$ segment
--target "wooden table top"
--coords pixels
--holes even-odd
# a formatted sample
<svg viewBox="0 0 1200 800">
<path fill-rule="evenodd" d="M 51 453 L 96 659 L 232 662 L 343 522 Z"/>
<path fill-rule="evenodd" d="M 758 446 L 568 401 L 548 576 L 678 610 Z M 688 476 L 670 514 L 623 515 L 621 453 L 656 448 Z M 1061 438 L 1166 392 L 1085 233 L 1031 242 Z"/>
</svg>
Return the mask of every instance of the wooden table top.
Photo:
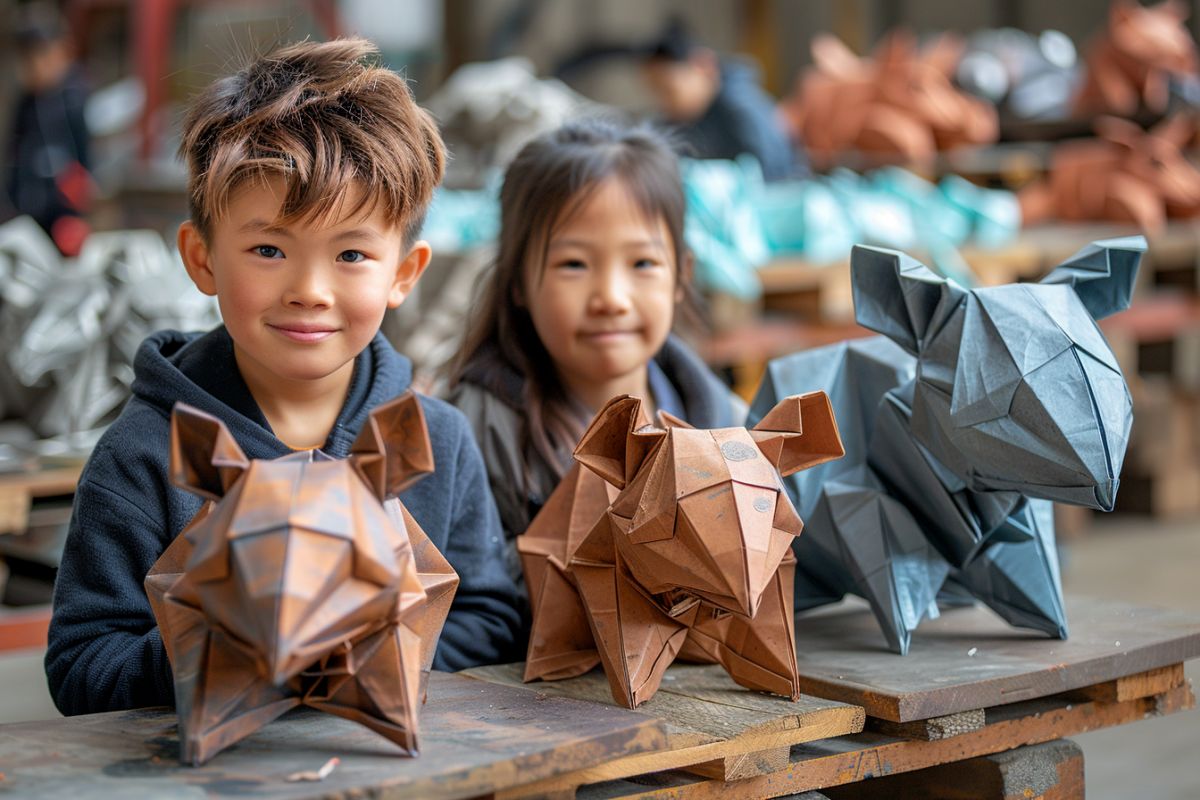
<svg viewBox="0 0 1200 800">
<path fill-rule="evenodd" d="M 161 708 L 89 715 L 45 721 L 0 725 L 0 794 L 22 797 L 161 798 L 239 797 L 280 798 L 395 796 L 430 798 L 472 797 L 665 746 L 661 722 L 623 709 L 544 695 L 524 688 L 496 685 L 453 674 L 433 673 L 421 718 L 420 757 L 404 758 L 391 743 L 356 723 L 308 709 L 295 710 L 195 769 L 179 764 L 175 711 Z M 317 770 L 333 756 L 341 762 L 322 782 L 288 782 L 287 775 Z"/>
<path fill-rule="evenodd" d="M 1046 696 L 1178 663 L 1200 656 L 1200 616 L 1165 610 L 1141 608 L 1104 600 L 1067 596 L 1066 603 L 1070 636 L 1066 641 L 1053 640 L 1034 632 L 1013 628 L 982 606 L 944 611 L 938 619 L 923 622 L 916 631 L 907 657 L 889 652 L 871 610 L 856 600 L 796 619 L 796 638 L 802 692 L 864 706 L 868 715 L 902 723 Z"/>
</svg>

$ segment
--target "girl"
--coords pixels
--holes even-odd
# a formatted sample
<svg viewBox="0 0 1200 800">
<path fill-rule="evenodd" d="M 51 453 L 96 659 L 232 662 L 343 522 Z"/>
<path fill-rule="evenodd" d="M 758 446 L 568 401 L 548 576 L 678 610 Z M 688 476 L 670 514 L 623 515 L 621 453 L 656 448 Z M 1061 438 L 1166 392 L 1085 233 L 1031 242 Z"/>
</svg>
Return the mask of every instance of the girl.
<svg viewBox="0 0 1200 800">
<path fill-rule="evenodd" d="M 671 331 L 676 309 L 688 289 L 691 261 L 683 240 L 685 202 L 677 158 L 665 138 L 649 127 L 624 128 L 600 121 L 570 123 L 527 144 L 508 167 L 501 192 L 501 226 L 497 258 L 450 375 L 450 399 L 470 420 L 482 451 L 508 543 L 508 569 L 522 586 L 523 576 L 513 539 L 524 531 L 572 463 L 572 451 L 595 412 L 616 394 L 632 394 L 699 427 L 726 427 L 742 423 L 745 407 Z"/>
</svg>

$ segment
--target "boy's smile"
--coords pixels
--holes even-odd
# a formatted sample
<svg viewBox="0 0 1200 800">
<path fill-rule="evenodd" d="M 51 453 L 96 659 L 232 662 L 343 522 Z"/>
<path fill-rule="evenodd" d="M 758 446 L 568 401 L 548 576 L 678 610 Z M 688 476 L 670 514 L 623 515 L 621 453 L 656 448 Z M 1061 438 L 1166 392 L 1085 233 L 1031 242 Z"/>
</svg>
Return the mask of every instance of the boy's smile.
<svg viewBox="0 0 1200 800">
<path fill-rule="evenodd" d="M 420 242 L 406 253 L 400 226 L 390 223 L 378 208 L 331 219 L 280 222 L 280 211 L 287 187 L 280 177 L 250 181 L 232 194 L 227 210 L 214 220 L 207 244 L 190 222 L 181 227 L 179 245 L 190 275 L 203 293 L 216 295 L 224 322 L 233 341 L 239 370 L 273 427 L 272 410 L 297 399 L 330 394 L 340 407 L 353 372 L 355 358 L 373 339 L 387 310 L 401 304 L 428 262 L 428 246 Z M 352 208 L 357 197 L 349 196 L 344 206 Z"/>
</svg>

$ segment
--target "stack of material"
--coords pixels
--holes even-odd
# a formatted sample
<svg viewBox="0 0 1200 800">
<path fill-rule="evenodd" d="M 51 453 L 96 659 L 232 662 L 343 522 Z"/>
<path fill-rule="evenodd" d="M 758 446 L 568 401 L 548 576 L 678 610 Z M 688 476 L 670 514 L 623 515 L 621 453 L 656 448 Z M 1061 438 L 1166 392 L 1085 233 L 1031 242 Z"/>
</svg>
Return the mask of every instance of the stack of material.
<svg viewBox="0 0 1200 800">
<path fill-rule="evenodd" d="M 94 430 L 110 421 L 127 397 L 133 378 L 133 359 L 140 342 L 152 331 L 164 328 L 200 329 L 212 327 L 219 320 L 214 302 L 193 289 L 176 254 L 170 252 L 159 234 L 148 231 L 100 232 L 89 237 L 77 258 L 62 258 L 44 233 L 27 217 L 0 226 L 0 302 L 4 310 L 0 327 L 0 416 L 18 419 L 37 437 L 70 437 Z"/>
</svg>

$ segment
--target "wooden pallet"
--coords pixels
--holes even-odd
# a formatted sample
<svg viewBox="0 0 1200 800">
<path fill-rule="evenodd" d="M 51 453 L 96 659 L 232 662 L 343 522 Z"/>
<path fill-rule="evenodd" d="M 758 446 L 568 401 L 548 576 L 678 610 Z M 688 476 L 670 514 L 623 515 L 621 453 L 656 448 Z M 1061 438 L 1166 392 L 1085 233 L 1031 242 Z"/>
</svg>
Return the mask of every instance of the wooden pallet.
<svg viewBox="0 0 1200 800">
<path fill-rule="evenodd" d="M 673 769 L 684 769 L 691 773 L 721 780 L 738 780 L 775 771 L 786 766 L 789 750 L 795 744 L 863 730 L 865 716 L 861 707 L 807 696 L 794 703 L 785 699 L 750 691 L 737 686 L 718 666 L 676 664 L 671 666 L 657 694 L 634 712 L 652 719 L 661 719 L 666 727 L 667 745 L 662 751 L 616 760 L 572 774 L 565 785 L 550 787 L 557 791 L 578 785 Z M 604 706 L 613 706 L 610 685 L 600 670 L 569 680 L 522 684 L 523 663 L 471 669 L 463 673 L 478 679 L 508 685 L 523 685 L 545 695 L 593 701 Z M 543 792 L 545 785 L 529 791 Z"/>
<path fill-rule="evenodd" d="M 1099 694 L 1126 697 L 1119 700 L 1083 700 L 1076 694 L 1062 694 L 982 710 L 985 724 L 950 737 L 927 739 L 871 731 L 799 745 L 791 748 L 787 766 L 777 772 L 734 782 L 701 779 L 685 772 L 675 771 L 577 788 L 575 795 L 579 800 L 624 798 L 685 800 L 731 797 L 768 798 L 859 783 L 862 791 L 845 794 L 830 793 L 830 797 L 860 797 L 929 796 L 931 785 L 923 781 L 915 795 L 893 791 L 890 776 L 956 764 L 954 775 L 967 768 L 963 762 L 1006 752 L 1027 745 L 1060 740 L 1081 733 L 1195 708 L 1195 695 L 1182 676 L 1182 665 L 1176 665 L 1171 675 L 1181 681 L 1169 689 L 1135 697 L 1128 696 L 1161 686 L 1152 680 L 1142 681 L 1140 676 L 1128 676 L 1120 688 L 1117 680 L 1087 687 Z M 970 797 L 1046 796 L 1028 787 L 1030 793 L 1010 795 L 1006 786 L 1004 794 L 963 794 Z M 1082 797 L 1082 784 L 1076 779 L 1077 792 L 1057 794 L 1061 797 Z"/>
<path fill-rule="evenodd" d="M 989 756 L 1032 743 L 1048 742 L 1086 731 L 1191 708 L 1195 701 L 1181 662 L 1200 656 L 1200 619 L 1188 615 L 1084 598 L 1067 598 L 1071 638 L 1063 642 L 1010 627 L 983 608 L 950 610 L 916 630 L 908 657 L 887 652 L 872 613 L 859 601 L 797 618 L 798 661 L 804 692 L 865 708 L 867 716 L 862 732 L 793 743 L 785 753 L 760 750 L 750 770 L 733 771 L 727 758 L 724 777 L 707 767 L 678 764 L 689 743 L 679 732 L 685 727 L 669 687 L 665 703 L 647 703 L 639 710 L 661 716 L 668 727 L 668 752 L 628 759 L 619 767 L 607 764 L 509 791 L 503 797 L 613 798 L 618 797 L 774 797 Z M 611 703 L 607 682 L 598 673 L 581 680 L 536 684 L 542 690 Z M 788 701 L 759 695 L 754 713 L 765 714 Z M 715 667 L 675 667 L 712 681 Z M 503 668 L 509 681 L 520 677 L 517 667 Z M 1063 755 L 1064 771 L 1070 774 L 1072 759 Z M 977 763 L 970 770 L 992 773 Z"/>
<path fill-rule="evenodd" d="M 1180 663 L 1200 656 L 1200 619 L 1180 612 L 1144 608 L 1095 598 L 1067 596 L 1065 603 L 1070 635 L 1066 641 L 1011 627 L 983 606 L 945 610 L 938 619 L 923 621 L 913 634 L 909 655 L 901 657 L 888 652 L 872 612 L 860 601 L 850 601 L 796 618 L 796 639 L 802 691 L 864 707 L 869 716 L 904 723 L 1048 696 Z"/>
<path fill-rule="evenodd" d="M 49 469 L 17 474 L 0 475 L 0 535 L 25 531 L 28 526 L 30 512 L 35 499 L 70 495 L 74 493 L 82 469 L 81 465 Z"/>
</svg>

